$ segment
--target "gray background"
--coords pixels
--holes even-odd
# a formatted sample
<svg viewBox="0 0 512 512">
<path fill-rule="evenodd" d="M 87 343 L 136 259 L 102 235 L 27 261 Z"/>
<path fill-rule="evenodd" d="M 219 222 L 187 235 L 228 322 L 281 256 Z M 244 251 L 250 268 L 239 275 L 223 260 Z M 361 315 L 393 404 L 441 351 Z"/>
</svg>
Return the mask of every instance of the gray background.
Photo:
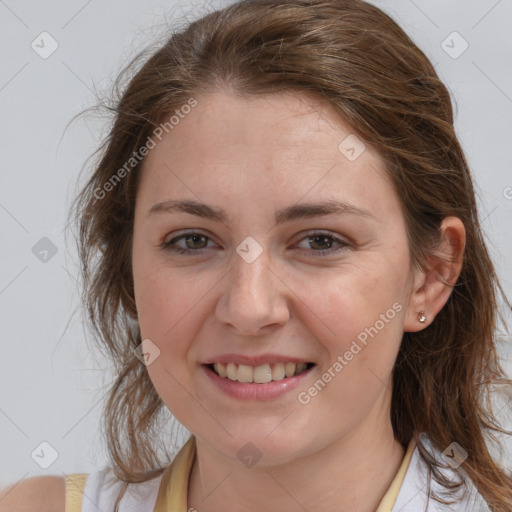
<svg viewBox="0 0 512 512">
<path fill-rule="evenodd" d="M 89 115 L 66 126 L 77 113 L 95 103 L 94 89 L 104 94 L 123 65 L 139 50 L 158 39 L 177 17 L 195 18 L 212 6 L 222 6 L 228 2 L 184 2 L 153 0 L 76 0 L 70 1 L 0 0 L 0 139 L 2 143 L 0 202 L 0 311 L 3 336 L 0 364 L 0 487 L 17 480 L 38 475 L 96 471 L 106 462 L 98 425 L 104 391 L 101 386 L 110 381 L 109 362 L 89 350 L 81 319 L 77 279 L 79 270 L 73 239 L 65 240 L 64 231 L 69 203 L 76 191 L 78 175 L 88 156 L 97 148 L 105 129 L 104 121 Z M 511 34 L 512 0 L 398 0 L 373 2 L 391 14 L 428 55 L 452 93 L 456 111 L 456 127 L 476 179 L 481 216 L 489 245 L 508 297 L 512 296 L 511 274 L 509 264 L 512 253 L 510 222 L 512 218 L 511 128 L 512 110 Z M 45 30 L 59 45 L 55 52 L 44 60 L 30 45 Z M 59 455 L 46 470 L 36 463 L 30 454 L 41 453 L 41 442 L 48 442 Z M 46 236 L 58 251 L 43 261 L 31 249 Z M 512 353 L 510 339 L 502 351 L 505 368 L 512 376 Z M 470 46 L 456 59 L 465 42 L 458 36 L 450 36 L 455 30 Z M 45 50 L 51 48 L 49 39 L 45 39 Z M 52 451 L 42 446 L 47 458 Z"/>
</svg>

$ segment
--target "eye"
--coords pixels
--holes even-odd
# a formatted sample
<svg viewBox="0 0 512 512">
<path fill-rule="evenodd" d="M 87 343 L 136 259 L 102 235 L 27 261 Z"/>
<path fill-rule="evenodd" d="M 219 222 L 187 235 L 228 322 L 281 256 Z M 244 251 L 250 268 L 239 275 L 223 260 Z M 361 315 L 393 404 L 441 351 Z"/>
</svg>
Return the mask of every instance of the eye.
<svg viewBox="0 0 512 512">
<path fill-rule="evenodd" d="M 319 246 L 319 250 L 314 250 L 315 256 L 326 256 L 346 250 L 351 244 L 346 241 L 339 238 L 328 232 L 320 232 L 316 231 L 309 234 L 300 241 L 309 240 L 308 245 L 314 248 Z M 333 249 L 332 247 L 333 243 L 338 244 L 339 247 Z"/>
<path fill-rule="evenodd" d="M 187 254 L 200 253 L 204 247 L 206 241 L 211 239 L 207 236 L 197 232 L 188 232 L 181 235 L 161 244 L 161 247 L 167 250 L 180 254 Z M 182 240 L 185 242 L 185 247 L 176 246 L 176 242 L 177 242 Z"/>
<path fill-rule="evenodd" d="M 210 237 L 198 232 L 187 232 L 159 245 L 166 251 L 170 251 L 176 254 L 189 255 L 198 255 L 202 254 L 204 249 L 208 248 L 208 242 L 211 241 Z M 313 249 L 314 256 L 325 256 L 341 252 L 350 247 L 350 243 L 333 235 L 332 233 L 315 231 L 302 238 L 300 243 L 306 241 L 310 248 Z M 177 245 L 180 241 L 184 246 Z M 332 247 L 337 244 L 337 248 Z"/>
</svg>

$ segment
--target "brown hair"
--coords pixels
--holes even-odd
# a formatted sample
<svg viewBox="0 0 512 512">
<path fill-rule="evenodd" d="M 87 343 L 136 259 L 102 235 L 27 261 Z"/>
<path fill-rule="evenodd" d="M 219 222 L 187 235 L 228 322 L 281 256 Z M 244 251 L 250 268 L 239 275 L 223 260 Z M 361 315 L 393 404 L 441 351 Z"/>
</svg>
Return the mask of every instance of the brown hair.
<svg viewBox="0 0 512 512">
<path fill-rule="evenodd" d="M 131 262 L 131 251 L 135 198 L 143 160 L 125 164 L 147 141 L 157 126 L 193 98 L 216 88 L 227 88 L 241 97 L 283 91 L 307 92 L 328 102 L 362 139 L 375 147 L 387 164 L 387 169 L 401 203 L 407 229 L 411 260 L 419 268 L 436 249 L 441 219 L 449 215 L 461 218 L 466 230 L 466 244 L 461 274 L 448 300 L 431 325 L 421 331 L 404 333 L 394 372 L 391 418 L 395 436 L 405 447 L 412 437 L 437 480 L 449 489 L 455 485 L 444 478 L 420 440 L 423 432 L 442 450 L 456 440 L 469 454 L 462 467 L 494 512 L 512 511 L 512 481 L 490 454 L 484 433 L 497 444 L 493 431 L 510 434 L 500 427 L 488 398 L 491 384 L 509 383 L 498 360 L 495 335 L 499 313 L 497 298 L 498 290 L 510 307 L 498 280 L 481 232 L 470 170 L 455 133 L 450 95 L 426 56 L 385 12 L 361 0 L 246 0 L 211 13 L 175 32 L 138 70 L 110 109 L 114 114 L 113 126 L 98 151 L 100 156 L 94 172 L 76 199 L 79 253 L 83 264 L 84 297 L 92 327 L 116 365 L 116 379 L 105 406 L 104 427 L 109 456 L 116 476 L 126 482 L 141 482 L 159 475 L 171 460 L 159 460 L 156 448 L 159 437 L 158 418 L 164 406 L 149 377 L 145 367 L 133 353 L 141 341 L 136 318 Z M 136 66 L 140 56 L 127 66 L 116 82 L 118 92 L 127 73 Z M 114 173 L 125 166 L 122 178 L 112 183 Z"/>
</svg>

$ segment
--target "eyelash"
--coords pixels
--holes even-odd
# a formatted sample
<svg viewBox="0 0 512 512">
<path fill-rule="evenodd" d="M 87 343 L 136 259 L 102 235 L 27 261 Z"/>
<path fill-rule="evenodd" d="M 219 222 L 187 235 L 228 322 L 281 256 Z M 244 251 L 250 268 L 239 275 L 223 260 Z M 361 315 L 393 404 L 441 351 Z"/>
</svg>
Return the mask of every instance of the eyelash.
<svg viewBox="0 0 512 512">
<path fill-rule="evenodd" d="M 174 238 L 168 242 L 164 242 L 160 245 L 164 250 L 173 252 L 174 253 L 182 255 L 197 255 L 202 253 L 206 248 L 199 249 L 195 250 L 191 249 L 186 249 L 173 245 L 179 240 L 188 237 L 196 235 L 203 237 L 207 240 L 211 240 L 210 237 L 198 232 L 186 232 L 179 236 Z M 341 252 L 352 246 L 347 242 L 338 238 L 328 232 L 313 232 L 302 238 L 299 242 L 317 237 L 326 237 L 342 245 L 338 249 L 314 250 L 312 251 L 318 256 L 323 257 Z"/>
</svg>

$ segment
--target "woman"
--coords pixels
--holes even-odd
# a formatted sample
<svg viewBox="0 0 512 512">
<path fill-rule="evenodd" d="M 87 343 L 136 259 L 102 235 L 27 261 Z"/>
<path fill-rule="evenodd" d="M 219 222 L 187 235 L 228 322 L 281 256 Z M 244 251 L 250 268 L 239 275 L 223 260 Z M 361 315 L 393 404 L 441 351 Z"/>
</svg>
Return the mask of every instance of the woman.
<svg viewBox="0 0 512 512">
<path fill-rule="evenodd" d="M 76 203 L 88 312 L 98 335 L 115 362 L 119 373 L 107 401 L 104 419 L 111 466 L 89 475 L 77 474 L 66 477 L 66 510 L 216 511 L 223 510 L 353 510 L 367 512 L 492 510 L 502 512 L 512 510 L 512 480 L 490 454 L 487 441 L 502 430 L 485 401 L 491 384 L 506 382 L 496 353 L 497 292 L 501 290 L 480 229 L 470 171 L 454 131 L 450 96 L 426 57 L 388 15 L 364 1 L 322 0 L 247 0 L 210 14 L 172 36 L 133 77 L 117 105 L 115 121 L 96 169 Z M 159 458 L 161 415 L 167 409 L 193 434 L 175 458 Z"/>
</svg>

